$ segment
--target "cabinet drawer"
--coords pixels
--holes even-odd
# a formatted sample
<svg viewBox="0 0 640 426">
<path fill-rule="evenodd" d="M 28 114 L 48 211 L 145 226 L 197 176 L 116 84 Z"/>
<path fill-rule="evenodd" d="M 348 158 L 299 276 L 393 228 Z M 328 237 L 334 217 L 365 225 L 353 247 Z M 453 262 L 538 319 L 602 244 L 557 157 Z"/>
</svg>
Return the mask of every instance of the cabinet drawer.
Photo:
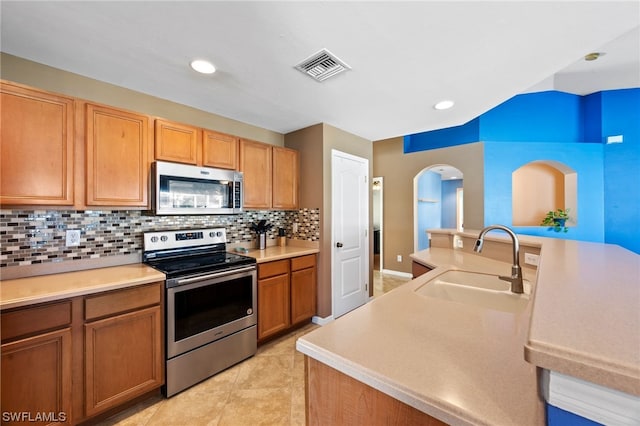
<svg viewBox="0 0 640 426">
<path fill-rule="evenodd" d="M 123 290 L 119 290 L 106 293 L 96 296 L 92 296 L 85 298 L 85 320 L 90 320 L 153 305 L 159 304 L 161 301 L 163 287 L 162 283 L 156 283 L 154 284 L 141 286 Z"/>
<path fill-rule="evenodd" d="M 26 308 L 2 313 L 1 318 L 1 327 L 2 341 L 12 339 L 17 337 L 60 328 L 68 326 L 71 322 L 71 300 L 66 301 Z"/>
<path fill-rule="evenodd" d="M 287 274 L 289 271 L 289 259 L 284 260 L 276 261 L 258 264 L 258 278 L 260 279 L 278 275 Z"/>
<path fill-rule="evenodd" d="M 291 270 L 293 271 L 313 267 L 315 266 L 315 254 L 297 257 L 291 259 Z"/>
</svg>

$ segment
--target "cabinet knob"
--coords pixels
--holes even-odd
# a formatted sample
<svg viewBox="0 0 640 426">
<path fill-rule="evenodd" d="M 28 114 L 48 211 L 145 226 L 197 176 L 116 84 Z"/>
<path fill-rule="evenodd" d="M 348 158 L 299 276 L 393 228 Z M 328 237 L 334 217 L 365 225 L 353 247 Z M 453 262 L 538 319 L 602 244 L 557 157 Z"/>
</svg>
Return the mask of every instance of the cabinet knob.
<svg viewBox="0 0 640 426">
<path fill-rule="evenodd" d="M 336 247 L 340 248 L 343 247 L 343 243 L 339 242 L 337 244 L 336 242 Z"/>
</svg>

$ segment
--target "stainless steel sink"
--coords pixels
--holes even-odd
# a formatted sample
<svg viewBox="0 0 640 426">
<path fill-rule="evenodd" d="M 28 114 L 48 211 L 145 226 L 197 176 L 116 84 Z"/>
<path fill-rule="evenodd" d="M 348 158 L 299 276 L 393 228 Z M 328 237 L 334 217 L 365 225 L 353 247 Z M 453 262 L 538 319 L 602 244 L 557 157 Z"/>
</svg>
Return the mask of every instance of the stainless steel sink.
<svg viewBox="0 0 640 426">
<path fill-rule="evenodd" d="M 498 311 L 516 313 L 522 312 L 528 306 L 531 290 L 531 283 L 527 280 L 523 280 L 524 288 L 524 294 L 518 294 L 510 292 L 510 283 L 499 279 L 498 275 L 458 270 L 450 270 L 439 275 L 416 289 L 416 293 L 422 296 L 460 303 Z"/>
</svg>

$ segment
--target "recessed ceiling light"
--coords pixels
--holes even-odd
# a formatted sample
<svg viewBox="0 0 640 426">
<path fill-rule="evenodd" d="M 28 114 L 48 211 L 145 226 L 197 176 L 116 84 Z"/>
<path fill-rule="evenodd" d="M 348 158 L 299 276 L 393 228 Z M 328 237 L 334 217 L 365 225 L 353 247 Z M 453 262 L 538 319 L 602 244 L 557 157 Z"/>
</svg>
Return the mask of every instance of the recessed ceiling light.
<svg viewBox="0 0 640 426">
<path fill-rule="evenodd" d="M 584 56 L 585 61 L 594 61 L 604 55 L 604 53 L 602 52 L 593 52 L 588 54 Z"/>
<path fill-rule="evenodd" d="M 434 107 L 437 110 L 445 110 L 450 108 L 453 107 L 454 103 L 454 101 L 448 100 L 444 100 L 435 104 Z"/>
<path fill-rule="evenodd" d="M 215 72 L 216 70 L 215 66 L 211 63 L 205 60 L 195 60 L 190 63 L 191 68 L 200 73 L 207 74 L 211 74 Z"/>
</svg>

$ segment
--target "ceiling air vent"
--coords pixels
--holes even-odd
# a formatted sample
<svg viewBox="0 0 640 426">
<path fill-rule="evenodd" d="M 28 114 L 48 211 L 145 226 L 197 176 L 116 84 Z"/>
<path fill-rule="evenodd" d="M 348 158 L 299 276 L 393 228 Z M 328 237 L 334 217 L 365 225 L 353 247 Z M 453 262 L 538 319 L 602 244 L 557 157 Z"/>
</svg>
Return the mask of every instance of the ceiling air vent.
<svg viewBox="0 0 640 426">
<path fill-rule="evenodd" d="M 352 68 L 339 59 L 325 48 L 315 54 L 304 60 L 299 64 L 294 67 L 318 81 L 323 81 L 344 71 L 351 69 Z"/>
</svg>

